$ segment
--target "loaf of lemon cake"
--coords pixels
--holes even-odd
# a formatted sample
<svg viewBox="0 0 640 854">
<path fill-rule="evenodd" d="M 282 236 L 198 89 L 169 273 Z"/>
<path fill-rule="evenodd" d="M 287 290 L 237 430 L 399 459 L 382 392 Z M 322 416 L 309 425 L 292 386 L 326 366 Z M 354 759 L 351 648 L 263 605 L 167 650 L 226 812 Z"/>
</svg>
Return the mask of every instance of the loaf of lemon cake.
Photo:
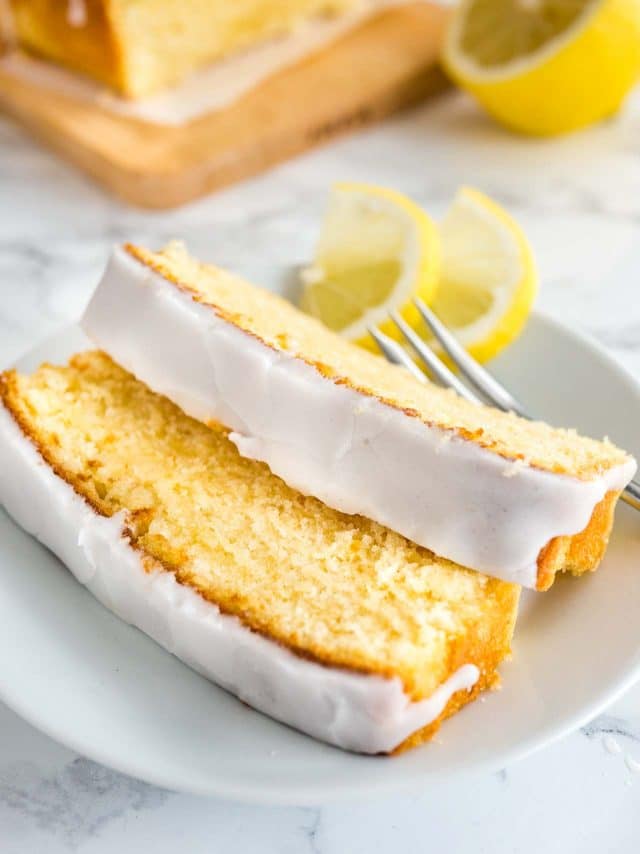
<svg viewBox="0 0 640 854">
<path fill-rule="evenodd" d="M 135 98 L 147 95 L 177 83 L 187 74 L 196 68 L 270 37 L 285 33 L 312 16 L 340 13 L 356 5 L 358 0 L 218 0 L 12 0 L 15 39 L 27 50 L 94 78 L 129 97 Z"/>
<path fill-rule="evenodd" d="M 260 463 L 242 458 L 221 427 L 209 429 L 154 393 L 100 352 L 76 355 L 67 367 L 43 366 L 29 377 L 8 371 L 0 379 L 0 504 L 26 529 L 54 551 L 108 608 L 152 637 L 190 665 L 258 709 L 320 739 L 348 749 L 371 753 L 388 752 L 428 739 L 442 719 L 497 682 L 497 665 L 508 655 L 520 588 L 453 565 L 369 520 L 332 511 L 316 499 L 295 492 Z"/>
<path fill-rule="evenodd" d="M 577 574 L 596 568 L 605 551 L 618 495 L 635 471 L 635 460 L 607 441 L 599 442 L 463 400 L 451 391 L 417 381 L 407 372 L 339 337 L 282 299 L 217 268 L 198 263 L 177 243 L 158 253 L 130 245 L 117 248 L 82 320 L 84 330 L 102 350 L 156 391 L 169 397 L 190 415 L 206 423 L 219 422 L 232 430 L 230 437 L 242 455 L 263 461 L 290 485 L 340 511 L 364 515 L 455 562 L 531 588 L 547 589 L 561 569 Z"/>
</svg>

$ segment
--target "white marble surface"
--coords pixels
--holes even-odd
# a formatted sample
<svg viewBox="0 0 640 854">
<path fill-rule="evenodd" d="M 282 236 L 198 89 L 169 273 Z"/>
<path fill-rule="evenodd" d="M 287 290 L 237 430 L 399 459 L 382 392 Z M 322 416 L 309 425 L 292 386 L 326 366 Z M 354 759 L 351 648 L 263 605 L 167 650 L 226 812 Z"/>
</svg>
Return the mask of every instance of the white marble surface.
<svg viewBox="0 0 640 854">
<path fill-rule="evenodd" d="M 618 119 L 588 132 L 553 142 L 513 138 L 487 122 L 464 96 L 452 95 L 378 128 L 295 161 L 263 177 L 176 212 L 148 214 L 120 205 L 42 149 L 11 123 L 0 119 L 0 359 L 3 365 L 80 312 L 101 269 L 110 243 L 127 237 L 157 244 L 169 237 L 186 235 L 194 252 L 266 282 L 309 255 L 328 184 L 338 178 L 369 180 L 403 189 L 438 214 L 461 182 L 475 185 L 506 203 L 526 228 L 537 253 L 542 283 L 539 306 L 595 336 L 640 379 L 640 98 L 636 98 Z M 555 853 L 637 852 L 640 838 L 640 686 L 581 731 L 497 775 L 463 780 L 434 791 L 361 804 L 308 809 L 256 808 L 174 794 L 132 780 L 85 760 L 41 735 L 0 704 L 0 854 L 61 854 L 67 852 L 132 854 L 151 846 L 156 854 L 168 852 L 317 852 L 335 854 L 363 852 L 422 851 Z"/>
</svg>

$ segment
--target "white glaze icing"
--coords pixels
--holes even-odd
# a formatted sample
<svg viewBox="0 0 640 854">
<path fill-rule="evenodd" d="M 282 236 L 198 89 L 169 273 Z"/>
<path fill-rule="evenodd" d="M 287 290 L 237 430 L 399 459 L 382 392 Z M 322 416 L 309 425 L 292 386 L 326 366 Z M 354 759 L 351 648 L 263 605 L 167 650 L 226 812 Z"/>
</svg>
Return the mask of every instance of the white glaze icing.
<svg viewBox="0 0 640 854">
<path fill-rule="evenodd" d="M 610 754 L 619 754 L 622 749 L 618 741 L 611 735 L 606 735 L 603 739 L 603 745 L 606 751 Z"/>
<path fill-rule="evenodd" d="M 233 430 L 232 439 L 242 455 L 263 461 L 290 485 L 346 513 L 359 513 L 386 525 L 438 554 L 485 573 L 532 588 L 536 586 L 538 553 L 554 536 L 574 534 L 585 529 L 594 508 L 608 490 L 620 490 L 633 475 L 636 465 L 632 459 L 591 481 L 553 474 L 525 465 L 515 467 L 497 455 L 343 385 L 337 385 L 295 356 L 274 350 L 223 319 L 117 247 L 82 321 L 83 329 L 95 343 L 154 390 L 170 398 L 188 414 L 203 421 L 218 420 Z"/>
<path fill-rule="evenodd" d="M 87 23 L 88 19 L 88 12 L 85 0 L 67 0 L 67 22 L 71 27 L 78 28 L 84 27 Z"/>
<path fill-rule="evenodd" d="M 629 754 L 625 754 L 624 760 L 626 766 L 628 770 L 634 773 L 640 773 L 640 761 L 637 760 Z"/>
<path fill-rule="evenodd" d="M 191 667 L 257 709 L 319 739 L 349 750 L 367 753 L 389 752 L 408 736 L 437 718 L 454 692 L 471 689 L 480 676 L 476 665 L 464 664 L 427 699 L 412 703 L 406 696 L 400 680 L 366 675 L 324 666 L 299 657 L 282 646 L 246 628 L 238 619 L 220 613 L 219 609 L 176 580 L 172 573 L 163 569 L 144 571 L 139 555 L 123 534 L 124 511 L 110 518 L 100 516 L 77 493 L 48 466 L 5 408 L 0 404 L 0 502 L 17 523 L 55 553 L 100 602 L 129 624 L 136 626 Z"/>
</svg>

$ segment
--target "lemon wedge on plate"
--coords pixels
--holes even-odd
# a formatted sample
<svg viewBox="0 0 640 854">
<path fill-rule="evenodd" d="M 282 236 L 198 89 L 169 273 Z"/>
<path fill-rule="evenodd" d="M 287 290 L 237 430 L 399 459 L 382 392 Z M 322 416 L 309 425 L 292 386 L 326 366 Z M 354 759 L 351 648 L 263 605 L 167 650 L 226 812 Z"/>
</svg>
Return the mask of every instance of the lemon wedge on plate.
<svg viewBox="0 0 640 854">
<path fill-rule="evenodd" d="M 455 12 L 447 34 L 443 55 L 445 66 L 456 81 L 473 95 L 495 118 L 515 130 L 536 135 L 551 135 L 575 130 L 613 114 L 640 75 L 640 0 L 464 0 Z"/>
<path fill-rule="evenodd" d="M 441 259 L 441 273 L 437 291 L 431 305 L 435 313 L 455 334 L 458 339 L 474 357 L 483 362 L 492 358 L 520 334 L 528 318 L 537 290 L 537 274 L 532 250 L 522 230 L 506 211 L 482 193 L 470 188 L 461 188 L 440 225 Z"/>
<path fill-rule="evenodd" d="M 304 289 L 300 307 L 352 341 L 379 352 L 366 329 L 371 323 L 401 341 L 401 336 L 388 318 L 389 310 L 398 309 L 409 323 L 422 334 L 426 332 L 412 300 L 416 295 L 429 304 L 474 356 L 483 362 L 491 358 L 519 335 L 528 317 L 537 289 L 537 278 L 532 250 L 517 223 L 497 204 L 477 190 L 461 188 L 439 228 L 416 203 L 393 191 L 362 184 L 340 184 L 333 190 L 318 245 L 314 264 L 303 272 Z"/>
<path fill-rule="evenodd" d="M 432 301 L 439 276 L 439 240 L 436 226 L 424 210 L 400 193 L 376 186 L 356 183 L 340 183 L 333 188 L 313 264 L 302 273 L 304 287 L 300 304 L 302 309 L 321 320 L 326 326 L 351 340 L 378 351 L 367 331 L 368 325 L 374 325 L 391 335 L 398 335 L 388 318 L 389 310 L 396 310 L 412 325 L 419 323 L 419 316 L 411 301 L 416 295 L 428 302 Z"/>
</svg>

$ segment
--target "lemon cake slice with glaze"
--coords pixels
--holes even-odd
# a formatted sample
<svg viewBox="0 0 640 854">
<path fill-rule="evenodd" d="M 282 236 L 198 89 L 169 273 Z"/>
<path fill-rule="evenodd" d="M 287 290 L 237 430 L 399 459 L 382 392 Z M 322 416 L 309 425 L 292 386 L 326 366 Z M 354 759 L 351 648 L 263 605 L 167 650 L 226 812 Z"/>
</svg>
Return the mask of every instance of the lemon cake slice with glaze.
<svg viewBox="0 0 640 854">
<path fill-rule="evenodd" d="M 635 461 L 616 446 L 467 402 L 448 390 L 416 381 L 409 373 L 342 339 L 282 299 L 217 268 L 198 263 L 177 243 L 158 253 L 130 245 L 117 248 L 83 318 L 83 328 L 99 347 L 156 391 L 169 397 L 193 418 L 226 425 L 241 454 L 266 462 L 285 482 L 343 512 L 361 514 L 458 563 L 531 588 L 547 589 L 561 569 L 578 574 L 596 568 L 605 551 L 618 495 L 635 471 Z"/>
<path fill-rule="evenodd" d="M 100 352 L 76 355 L 67 367 L 43 366 L 30 377 L 9 372 L 0 377 L 0 500 L 11 515 L 62 559 L 80 581 L 111 610 L 146 633 L 190 665 L 259 710 L 329 743 L 367 753 L 388 752 L 426 740 L 442 719 L 497 682 L 497 665 L 508 655 L 520 588 L 456 566 L 369 520 L 340 513 L 289 488 L 263 464 L 242 458 L 222 428 L 209 429 L 154 393 Z"/>
<path fill-rule="evenodd" d="M 131 98 L 143 97 L 175 84 L 195 69 L 269 38 L 281 35 L 314 16 L 339 14 L 358 4 L 357 0 L 232 0 L 112 0 L 10 0 L 15 38 L 21 46 L 33 53 L 94 78 Z"/>
</svg>

